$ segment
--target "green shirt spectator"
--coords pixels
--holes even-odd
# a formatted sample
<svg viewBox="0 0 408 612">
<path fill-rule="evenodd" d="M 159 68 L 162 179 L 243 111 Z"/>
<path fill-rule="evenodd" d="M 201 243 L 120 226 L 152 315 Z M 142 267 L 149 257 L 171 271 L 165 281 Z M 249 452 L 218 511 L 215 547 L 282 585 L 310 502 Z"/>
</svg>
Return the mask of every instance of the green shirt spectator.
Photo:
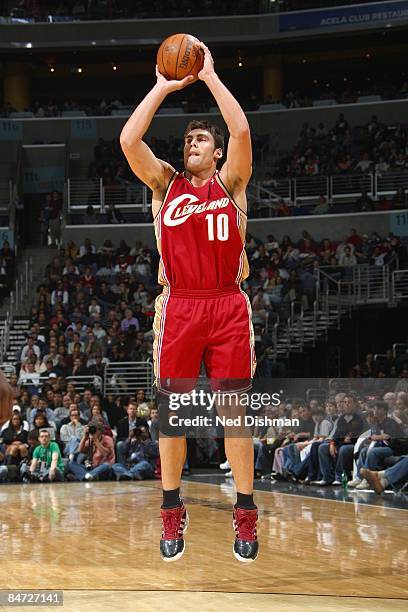
<svg viewBox="0 0 408 612">
<path fill-rule="evenodd" d="M 33 455 L 33 459 L 34 459 L 40 462 L 45 462 L 47 469 L 51 467 L 53 453 L 58 453 L 58 458 L 56 466 L 63 474 L 64 470 L 64 466 L 61 455 L 60 449 L 57 443 L 49 440 L 49 444 L 45 446 L 41 444 L 34 449 Z"/>
</svg>

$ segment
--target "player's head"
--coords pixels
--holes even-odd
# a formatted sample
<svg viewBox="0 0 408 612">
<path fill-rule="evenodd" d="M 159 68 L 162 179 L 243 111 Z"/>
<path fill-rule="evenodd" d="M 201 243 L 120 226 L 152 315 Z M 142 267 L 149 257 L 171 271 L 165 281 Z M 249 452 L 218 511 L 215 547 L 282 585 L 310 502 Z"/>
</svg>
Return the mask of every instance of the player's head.
<svg viewBox="0 0 408 612">
<path fill-rule="evenodd" d="M 188 124 L 184 134 L 184 164 L 186 169 L 193 174 L 196 174 L 212 167 L 215 169 L 218 161 L 222 158 L 224 145 L 224 133 L 218 126 L 214 125 L 207 121 L 200 121 L 194 120 Z"/>
</svg>

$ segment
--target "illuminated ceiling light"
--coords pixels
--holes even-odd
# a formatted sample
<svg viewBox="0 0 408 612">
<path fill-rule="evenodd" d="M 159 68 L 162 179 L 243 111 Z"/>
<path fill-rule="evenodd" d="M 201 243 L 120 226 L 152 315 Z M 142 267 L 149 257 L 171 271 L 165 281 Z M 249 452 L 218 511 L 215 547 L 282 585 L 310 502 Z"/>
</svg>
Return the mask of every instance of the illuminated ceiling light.
<svg viewBox="0 0 408 612">
<path fill-rule="evenodd" d="M 28 42 L 25 44 L 26 48 L 32 48 L 33 46 L 31 42 Z"/>
<path fill-rule="evenodd" d="M 55 72 L 55 68 L 51 66 L 50 68 L 50 72 L 53 73 Z"/>
<path fill-rule="evenodd" d="M 78 73 L 82 73 L 83 71 L 82 67 L 78 67 L 77 70 Z"/>
<path fill-rule="evenodd" d="M 118 67 L 115 65 L 112 66 L 113 71 L 117 71 Z"/>
</svg>

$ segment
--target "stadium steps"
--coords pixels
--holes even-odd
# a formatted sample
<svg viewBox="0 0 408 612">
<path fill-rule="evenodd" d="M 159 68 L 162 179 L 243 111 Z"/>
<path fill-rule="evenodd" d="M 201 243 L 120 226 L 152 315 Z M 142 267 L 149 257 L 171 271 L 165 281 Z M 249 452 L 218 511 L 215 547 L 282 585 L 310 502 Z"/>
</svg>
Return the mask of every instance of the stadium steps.
<svg viewBox="0 0 408 612">
<path fill-rule="evenodd" d="M 45 268 L 51 262 L 52 258 L 58 254 L 57 249 L 46 247 L 28 247 L 20 253 L 17 271 L 19 275 L 25 272 L 25 261 L 30 257 L 32 258 L 32 282 L 30 282 L 28 293 L 24 298 L 18 308 L 14 311 L 13 322 L 9 330 L 8 341 L 5 352 L 3 356 L 3 362 L 13 364 L 17 359 L 22 347 L 26 341 L 26 336 L 29 331 L 29 324 L 28 311 L 33 303 L 34 305 L 37 288 L 45 280 Z M 0 315 L 0 336 L 1 338 L 2 321 L 10 310 L 10 298 L 7 298 L 3 304 Z"/>
<path fill-rule="evenodd" d="M 16 315 L 14 318 L 13 324 L 9 332 L 9 340 L 4 359 L 4 362 L 9 363 L 14 363 L 18 357 L 22 347 L 26 341 L 26 336 L 29 331 L 29 320 L 26 315 Z"/>
<path fill-rule="evenodd" d="M 315 346 L 318 341 L 327 338 L 328 330 L 338 325 L 339 314 L 337 310 L 329 309 L 329 311 L 316 311 L 316 321 L 314 321 L 314 313 L 305 314 L 302 319 L 297 317 L 292 321 L 290 330 L 288 325 L 282 326 L 278 329 L 277 343 L 271 352 L 270 357 L 274 359 L 284 356 L 288 357 L 290 353 L 303 353 L 308 346 Z"/>
<path fill-rule="evenodd" d="M 17 264 L 16 277 L 17 278 L 25 275 L 25 263 L 31 256 L 32 260 L 32 281 L 29 285 L 28 295 L 26 295 L 22 301 L 14 311 L 14 315 L 27 315 L 30 307 L 33 304 L 37 286 L 44 282 L 45 274 L 45 268 L 58 253 L 57 249 L 46 247 L 30 247 L 22 250 L 19 255 Z M 10 297 L 6 297 L 0 309 L 0 316 L 3 316 L 10 312 Z"/>
</svg>

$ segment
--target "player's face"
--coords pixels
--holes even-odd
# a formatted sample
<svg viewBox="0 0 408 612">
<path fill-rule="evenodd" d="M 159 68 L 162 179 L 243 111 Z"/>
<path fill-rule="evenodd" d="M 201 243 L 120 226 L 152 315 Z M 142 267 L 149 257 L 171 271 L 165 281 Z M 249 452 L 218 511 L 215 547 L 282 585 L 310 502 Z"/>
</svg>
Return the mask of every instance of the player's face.
<svg viewBox="0 0 408 612">
<path fill-rule="evenodd" d="M 184 164 L 186 169 L 193 174 L 196 174 L 214 165 L 220 156 L 220 149 L 215 149 L 214 137 L 206 130 L 197 129 L 189 132 L 185 138 L 184 151 Z"/>
</svg>

